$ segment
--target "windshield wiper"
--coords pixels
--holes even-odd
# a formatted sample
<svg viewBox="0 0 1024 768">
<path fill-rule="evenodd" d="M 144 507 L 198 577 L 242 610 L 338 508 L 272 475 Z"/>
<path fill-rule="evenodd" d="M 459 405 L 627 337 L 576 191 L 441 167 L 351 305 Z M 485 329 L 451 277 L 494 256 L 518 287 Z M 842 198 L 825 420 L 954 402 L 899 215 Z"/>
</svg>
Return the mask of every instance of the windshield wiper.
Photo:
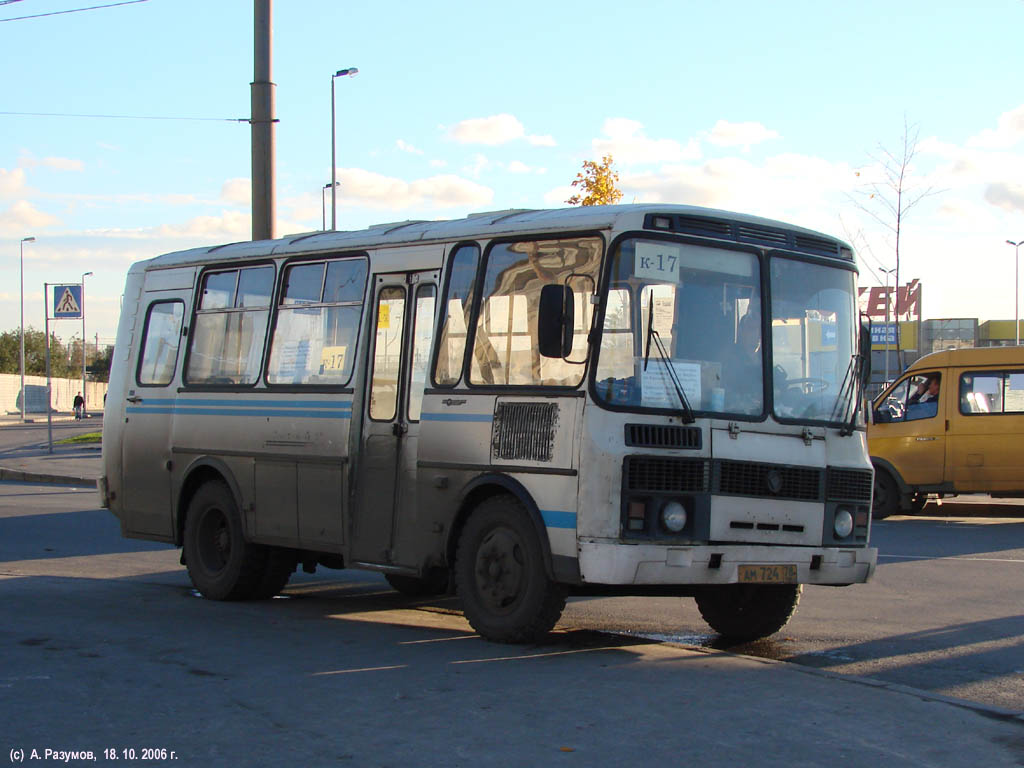
<svg viewBox="0 0 1024 768">
<path fill-rule="evenodd" d="M 854 433 L 858 406 L 859 394 L 863 377 L 863 369 L 864 361 L 860 354 L 852 355 L 831 415 L 833 421 L 842 419 L 844 425 L 840 432 L 840 436 L 850 436 Z"/>
<path fill-rule="evenodd" d="M 651 296 L 649 305 L 647 338 L 646 339 L 643 371 L 647 370 L 650 355 L 651 345 L 653 340 L 660 359 L 665 366 L 672 384 L 682 406 L 682 421 L 686 424 L 695 423 L 695 416 L 673 365 L 658 332 L 653 327 L 653 296 Z"/>
</svg>

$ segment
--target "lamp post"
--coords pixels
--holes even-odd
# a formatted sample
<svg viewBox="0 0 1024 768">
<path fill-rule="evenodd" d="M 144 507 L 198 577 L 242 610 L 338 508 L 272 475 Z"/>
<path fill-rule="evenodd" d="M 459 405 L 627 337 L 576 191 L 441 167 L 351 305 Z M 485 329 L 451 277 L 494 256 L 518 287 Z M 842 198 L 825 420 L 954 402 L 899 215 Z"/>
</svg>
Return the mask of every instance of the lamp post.
<svg viewBox="0 0 1024 768">
<path fill-rule="evenodd" d="M 1015 345 L 1020 346 L 1019 318 L 1019 245 L 1024 244 L 1024 240 L 1016 242 L 1008 240 L 1005 242 L 1015 247 Z"/>
<path fill-rule="evenodd" d="M 20 374 L 21 396 L 21 422 L 25 423 L 25 404 L 26 400 L 25 383 L 25 347 L 24 324 L 24 280 L 23 257 L 23 247 L 26 242 L 35 242 L 35 237 L 25 237 L 20 242 L 20 353 Z"/>
<path fill-rule="evenodd" d="M 322 231 L 326 231 L 326 209 L 325 194 L 326 190 L 332 187 L 332 184 L 328 183 L 323 186 L 322 191 Z M 339 186 L 336 181 L 333 186 Z"/>
<path fill-rule="evenodd" d="M 331 166 L 332 216 L 332 224 L 331 231 L 336 230 L 336 189 L 338 185 L 336 178 L 336 120 L 335 97 L 335 80 L 339 77 L 352 77 L 359 73 L 358 68 L 350 67 L 336 72 L 331 79 Z"/>
<path fill-rule="evenodd" d="M 890 369 L 889 340 L 890 325 L 889 312 L 891 304 L 889 289 L 889 276 L 896 272 L 895 268 L 887 270 L 883 268 L 882 270 L 886 277 L 885 290 L 886 309 L 885 324 L 885 381 L 887 386 L 890 379 L 889 373 Z"/>
<path fill-rule="evenodd" d="M 81 285 L 81 305 L 80 307 L 82 319 L 82 341 L 81 345 L 82 367 L 82 393 L 83 401 L 86 401 L 86 333 L 85 310 L 85 278 L 94 274 L 90 271 L 82 274 Z M 83 418 L 86 418 L 87 404 L 83 406 Z"/>
</svg>

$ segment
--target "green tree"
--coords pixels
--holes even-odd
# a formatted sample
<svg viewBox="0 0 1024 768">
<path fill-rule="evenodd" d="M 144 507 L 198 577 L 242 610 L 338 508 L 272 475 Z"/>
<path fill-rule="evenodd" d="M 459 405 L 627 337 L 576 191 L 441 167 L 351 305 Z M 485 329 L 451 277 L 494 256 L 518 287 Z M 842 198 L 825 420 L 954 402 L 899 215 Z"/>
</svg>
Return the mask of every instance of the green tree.
<svg viewBox="0 0 1024 768">
<path fill-rule="evenodd" d="M 571 205 L 589 206 L 615 204 L 623 197 L 623 193 L 617 188 L 619 177 L 618 172 L 612 168 L 613 160 L 612 155 L 605 155 L 600 164 L 594 161 L 584 161 L 582 171 L 577 174 L 577 178 L 572 182 L 572 186 L 581 190 L 583 194 L 578 193 L 569 198 L 566 202 Z"/>
<path fill-rule="evenodd" d="M 25 375 L 46 376 L 46 357 L 45 332 L 28 326 L 25 330 Z M 77 378 L 80 374 L 81 357 L 79 352 L 74 356 L 55 334 L 51 333 L 51 375 L 55 378 Z M 0 333 L 0 373 L 18 374 L 20 370 L 20 331 L 16 329 Z"/>
</svg>

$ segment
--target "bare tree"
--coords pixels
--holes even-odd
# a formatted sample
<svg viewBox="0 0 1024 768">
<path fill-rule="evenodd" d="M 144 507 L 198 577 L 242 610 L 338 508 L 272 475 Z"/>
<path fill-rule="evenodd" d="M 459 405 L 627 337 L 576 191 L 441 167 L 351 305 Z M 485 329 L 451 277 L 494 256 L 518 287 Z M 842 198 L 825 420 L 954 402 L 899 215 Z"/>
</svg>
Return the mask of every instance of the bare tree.
<svg viewBox="0 0 1024 768">
<path fill-rule="evenodd" d="M 856 207 L 871 217 L 891 234 L 894 240 L 896 309 L 896 336 L 897 358 L 901 353 L 901 335 L 899 331 L 900 301 L 900 242 L 904 221 L 908 213 L 924 199 L 942 191 L 930 186 L 924 186 L 914 177 L 912 164 L 918 150 L 919 126 L 908 124 L 904 117 L 903 133 L 897 148 L 892 151 L 880 143 L 875 151 L 867 156 L 881 173 L 880 178 L 866 181 L 858 191 L 857 195 L 850 198 Z"/>
</svg>

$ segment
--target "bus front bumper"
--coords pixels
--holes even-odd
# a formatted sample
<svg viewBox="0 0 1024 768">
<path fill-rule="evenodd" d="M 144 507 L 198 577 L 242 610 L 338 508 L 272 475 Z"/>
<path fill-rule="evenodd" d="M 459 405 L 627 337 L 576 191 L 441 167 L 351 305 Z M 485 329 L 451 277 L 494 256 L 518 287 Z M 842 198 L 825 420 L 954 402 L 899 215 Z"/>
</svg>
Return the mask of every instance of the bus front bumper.
<svg viewBox="0 0 1024 768">
<path fill-rule="evenodd" d="M 740 565 L 796 565 L 798 584 L 847 585 L 866 582 L 874 572 L 877 560 L 877 548 L 832 548 L 785 546 L 717 545 L 671 546 L 652 544 L 625 544 L 621 542 L 595 539 L 582 539 L 579 543 L 579 565 L 582 582 L 586 584 L 625 585 L 691 585 L 740 583 Z"/>
</svg>

